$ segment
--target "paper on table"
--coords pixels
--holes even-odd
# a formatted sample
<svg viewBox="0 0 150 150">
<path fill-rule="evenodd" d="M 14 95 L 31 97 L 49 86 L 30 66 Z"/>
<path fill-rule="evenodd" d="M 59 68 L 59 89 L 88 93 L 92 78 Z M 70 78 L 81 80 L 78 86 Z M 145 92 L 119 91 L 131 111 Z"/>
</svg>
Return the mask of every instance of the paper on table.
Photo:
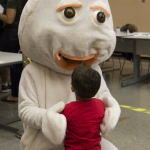
<svg viewBox="0 0 150 150">
<path fill-rule="evenodd" d="M 0 61 L 0 64 L 4 63 L 6 61 Z"/>
<path fill-rule="evenodd" d="M 3 13 L 4 9 L 2 5 L 0 3 L 0 13 Z"/>
<path fill-rule="evenodd" d="M 146 32 L 136 32 L 135 31 L 134 36 L 150 36 L 150 33 Z"/>
</svg>

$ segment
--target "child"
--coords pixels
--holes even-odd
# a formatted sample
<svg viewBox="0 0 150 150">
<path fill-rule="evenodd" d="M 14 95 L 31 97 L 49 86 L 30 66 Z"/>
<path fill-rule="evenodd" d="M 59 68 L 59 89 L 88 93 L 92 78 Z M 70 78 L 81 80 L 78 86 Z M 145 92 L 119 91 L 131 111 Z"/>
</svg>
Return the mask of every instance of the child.
<svg viewBox="0 0 150 150">
<path fill-rule="evenodd" d="M 93 69 L 89 66 L 82 64 L 76 68 L 72 74 L 72 83 L 71 88 L 73 93 L 74 91 L 76 96 L 76 101 L 70 103 L 66 105 L 64 110 L 63 110 L 62 114 L 64 114 L 67 120 L 67 129 L 66 136 L 64 142 L 64 144 L 65 150 L 101 150 L 100 141 L 101 141 L 100 130 L 100 125 L 104 116 L 105 108 L 105 107 L 102 101 L 98 99 L 91 97 L 94 97 L 98 91 L 100 87 L 101 82 L 101 78 L 98 72 Z"/>
</svg>

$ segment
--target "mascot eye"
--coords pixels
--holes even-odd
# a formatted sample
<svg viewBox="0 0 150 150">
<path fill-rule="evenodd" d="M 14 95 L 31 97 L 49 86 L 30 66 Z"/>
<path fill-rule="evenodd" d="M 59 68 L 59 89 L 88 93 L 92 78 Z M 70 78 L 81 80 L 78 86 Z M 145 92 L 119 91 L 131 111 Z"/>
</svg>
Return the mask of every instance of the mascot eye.
<svg viewBox="0 0 150 150">
<path fill-rule="evenodd" d="M 95 23 L 98 24 L 104 24 L 106 20 L 106 16 L 104 12 L 98 11 L 94 11 L 92 16 Z"/>
<path fill-rule="evenodd" d="M 60 12 L 62 18 L 66 21 L 68 22 L 72 22 L 73 21 L 77 18 L 78 14 L 77 8 L 68 7 L 64 9 Z"/>
<path fill-rule="evenodd" d="M 99 12 L 97 15 L 97 19 L 99 23 L 104 23 L 105 21 L 105 14 L 103 12 Z"/>
<path fill-rule="evenodd" d="M 70 7 L 68 7 L 64 10 L 64 14 L 66 18 L 71 19 L 74 17 L 75 17 L 75 15 L 76 13 L 74 9 Z"/>
</svg>

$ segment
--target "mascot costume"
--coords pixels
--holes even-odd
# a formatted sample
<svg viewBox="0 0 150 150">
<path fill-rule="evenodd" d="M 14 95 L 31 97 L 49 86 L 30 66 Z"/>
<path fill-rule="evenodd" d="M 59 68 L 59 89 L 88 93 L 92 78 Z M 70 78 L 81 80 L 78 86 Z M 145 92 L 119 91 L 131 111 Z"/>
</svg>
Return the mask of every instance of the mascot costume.
<svg viewBox="0 0 150 150">
<path fill-rule="evenodd" d="M 75 95 L 71 91 L 70 85 L 71 83 L 71 74 L 75 67 L 83 63 L 91 66 L 101 74 L 101 85 L 100 89 L 95 97 L 99 99 L 102 99 L 106 107 L 105 116 L 100 127 L 102 133 L 104 134 L 115 127 L 118 121 L 120 114 L 120 108 L 117 101 L 112 96 L 103 78 L 99 63 L 108 59 L 112 54 L 115 48 L 116 38 L 113 28 L 112 14 L 109 5 L 108 0 L 28 0 L 21 17 L 19 28 L 19 37 L 21 48 L 24 54 L 34 61 L 27 66 L 22 73 L 19 90 L 19 115 L 22 121 L 23 121 L 24 133 L 21 140 L 21 144 L 22 150 L 64 150 L 63 143 L 67 126 L 66 119 L 61 113 L 65 106 L 65 104 L 75 100 Z M 103 150 L 118 150 L 115 146 L 102 137 L 101 145 Z"/>
</svg>

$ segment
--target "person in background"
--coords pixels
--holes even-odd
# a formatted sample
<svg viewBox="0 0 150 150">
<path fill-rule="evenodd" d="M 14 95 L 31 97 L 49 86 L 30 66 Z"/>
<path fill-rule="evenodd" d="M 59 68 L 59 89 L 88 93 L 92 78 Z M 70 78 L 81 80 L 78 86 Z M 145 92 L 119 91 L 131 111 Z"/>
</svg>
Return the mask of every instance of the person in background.
<svg viewBox="0 0 150 150">
<path fill-rule="evenodd" d="M 4 27 L 3 42 L 3 51 L 5 52 L 18 53 L 18 52 L 20 49 L 19 41 L 18 36 L 18 27 L 20 19 L 21 14 L 24 7 L 27 1 L 28 0 L 8 0 L 6 7 L 5 11 L 4 9 L 4 14 L 0 14 L 0 21 L 1 19 L 4 23 Z M 10 71 L 12 88 L 12 94 L 7 97 L 2 99 L 2 101 L 18 101 L 18 89 L 21 75 L 22 71 L 22 64 L 18 64 L 16 65 L 12 65 L 14 66 L 10 67 Z"/>
<path fill-rule="evenodd" d="M 76 101 L 67 104 L 62 112 L 62 114 L 66 117 L 67 121 L 67 127 L 66 136 L 64 140 L 64 144 L 65 150 L 101 150 L 101 146 L 100 143 L 101 139 L 100 130 L 100 125 L 102 122 L 105 112 L 105 107 L 103 101 L 99 99 L 93 98 L 96 94 L 100 88 L 101 80 L 100 74 L 89 66 L 83 64 L 77 67 L 76 67 L 72 74 L 71 81 L 72 79 L 71 88 L 72 92 L 75 92 L 76 97 Z"/>
<path fill-rule="evenodd" d="M 10 71 L 9 67 L 0 67 L 0 73 L 2 81 L 2 87 L 1 92 L 9 92 L 10 91 L 10 87 L 11 87 L 8 83 L 9 69 Z M 3 51 L 2 42 L 4 29 L 3 28 L 3 22 L 4 21 L 0 20 L 0 51 Z M 0 4 L 4 9 L 6 7 L 7 1 L 8 0 L 0 0 Z M 2 11 L 1 13 L 3 13 Z"/>
<path fill-rule="evenodd" d="M 2 81 L 2 85 L 1 92 L 5 92 L 3 93 L 7 92 L 10 92 L 11 90 L 11 85 L 8 84 L 8 78 L 10 70 L 9 67 L 0 67 L 0 73 Z"/>
</svg>

